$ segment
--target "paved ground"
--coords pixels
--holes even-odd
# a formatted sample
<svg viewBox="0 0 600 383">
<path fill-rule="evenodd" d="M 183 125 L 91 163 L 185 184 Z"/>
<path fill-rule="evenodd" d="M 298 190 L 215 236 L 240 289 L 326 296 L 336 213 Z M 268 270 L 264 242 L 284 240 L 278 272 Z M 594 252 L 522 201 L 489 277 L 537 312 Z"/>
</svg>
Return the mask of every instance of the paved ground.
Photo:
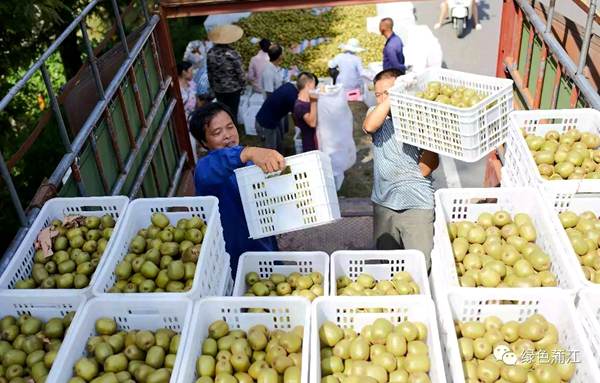
<svg viewBox="0 0 600 383">
<path fill-rule="evenodd" d="M 474 73 L 488 75 L 495 75 L 500 26 L 501 10 L 501 0 L 480 0 L 479 5 L 480 21 L 483 27 L 481 31 L 471 30 L 461 39 L 457 38 L 451 24 L 446 24 L 439 29 L 433 31 L 440 42 L 444 55 L 444 62 L 447 68 Z M 482 187 L 484 172 L 484 160 L 474 163 L 467 163 L 443 157 L 440 169 L 434 173 L 436 187 Z M 439 1 L 420 1 L 414 2 L 417 24 L 429 25 L 432 29 L 439 16 Z"/>
</svg>

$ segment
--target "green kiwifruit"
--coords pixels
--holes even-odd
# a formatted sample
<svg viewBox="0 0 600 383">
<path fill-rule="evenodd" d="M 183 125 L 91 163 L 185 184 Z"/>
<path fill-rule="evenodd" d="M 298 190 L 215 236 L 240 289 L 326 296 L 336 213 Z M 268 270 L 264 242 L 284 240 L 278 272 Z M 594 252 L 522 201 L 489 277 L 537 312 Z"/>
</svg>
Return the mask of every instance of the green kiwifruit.
<svg viewBox="0 0 600 383">
<path fill-rule="evenodd" d="M 143 351 L 148 351 L 151 347 L 155 345 L 155 338 L 152 332 L 144 330 L 136 333 L 136 343 L 135 343 L 138 348 Z"/>
<path fill-rule="evenodd" d="M 95 325 L 95 329 L 98 334 L 103 335 L 113 335 L 117 330 L 117 324 L 115 320 L 111 318 L 105 317 L 103 317 L 96 320 Z"/>
<path fill-rule="evenodd" d="M 150 366 L 154 368 L 160 368 L 164 363 L 165 355 L 165 351 L 162 347 L 158 346 L 152 346 L 146 353 L 145 363 Z"/>
</svg>

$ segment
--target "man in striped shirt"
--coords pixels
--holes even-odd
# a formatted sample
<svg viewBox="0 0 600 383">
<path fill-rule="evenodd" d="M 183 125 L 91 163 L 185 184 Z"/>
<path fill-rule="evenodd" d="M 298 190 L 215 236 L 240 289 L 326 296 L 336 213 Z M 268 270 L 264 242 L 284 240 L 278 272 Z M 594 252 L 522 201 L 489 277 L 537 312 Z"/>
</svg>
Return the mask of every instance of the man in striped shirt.
<svg viewBox="0 0 600 383">
<path fill-rule="evenodd" d="M 371 199 L 374 203 L 374 236 L 378 250 L 404 249 L 417 249 L 424 253 L 428 270 L 431 266 L 430 254 L 433 244 L 434 192 L 431 175 L 439 163 L 438 155 L 398 141 L 395 135 L 391 115 L 388 91 L 394 86 L 396 79 L 405 74 L 402 70 L 388 69 L 379 73 L 374 80 L 377 105 L 370 109 L 364 122 L 363 130 L 372 137 L 373 145 L 374 179 L 372 195 Z"/>
</svg>

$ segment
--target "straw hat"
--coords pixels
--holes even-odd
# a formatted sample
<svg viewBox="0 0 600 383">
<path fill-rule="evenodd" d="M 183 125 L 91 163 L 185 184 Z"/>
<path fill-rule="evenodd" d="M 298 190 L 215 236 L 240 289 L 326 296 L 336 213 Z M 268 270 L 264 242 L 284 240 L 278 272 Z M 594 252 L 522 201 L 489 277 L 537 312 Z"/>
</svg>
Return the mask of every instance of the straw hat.
<svg viewBox="0 0 600 383">
<path fill-rule="evenodd" d="M 230 44 L 235 42 L 242 38 L 244 32 L 241 28 L 235 25 L 228 24 L 226 25 L 220 25 L 215 27 L 208 32 L 208 39 L 216 44 Z"/>
<path fill-rule="evenodd" d="M 364 51 L 365 49 L 360 46 L 360 42 L 355 38 L 351 38 L 344 44 L 340 44 L 339 48 L 345 51 L 349 51 L 351 52 L 358 53 Z"/>
</svg>

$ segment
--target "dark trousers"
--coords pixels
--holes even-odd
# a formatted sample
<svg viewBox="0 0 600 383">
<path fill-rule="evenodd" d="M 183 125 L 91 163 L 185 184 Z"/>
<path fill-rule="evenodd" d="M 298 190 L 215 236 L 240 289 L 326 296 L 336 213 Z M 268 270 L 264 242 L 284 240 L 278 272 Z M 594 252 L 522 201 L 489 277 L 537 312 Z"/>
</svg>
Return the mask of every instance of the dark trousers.
<svg viewBox="0 0 600 383">
<path fill-rule="evenodd" d="M 220 93 L 216 92 L 216 97 L 218 101 L 223 103 L 228 106 L 232 113 L 235 119 L 237 120 L 239 106 L 240 100 L 241 90 L 231 93 Z M 233 121 L 236 123 L 237 125 L 237 121 Z"/>
</svg>

